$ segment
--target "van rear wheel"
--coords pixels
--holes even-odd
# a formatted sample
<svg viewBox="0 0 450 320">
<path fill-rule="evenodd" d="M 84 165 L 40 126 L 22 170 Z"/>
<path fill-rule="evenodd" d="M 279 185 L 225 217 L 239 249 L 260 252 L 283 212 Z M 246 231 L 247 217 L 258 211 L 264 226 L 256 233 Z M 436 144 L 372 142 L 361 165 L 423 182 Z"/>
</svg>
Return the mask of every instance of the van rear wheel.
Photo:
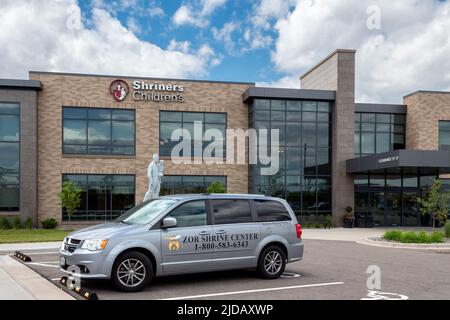
<svg viewBox="0 0 450 320">
<path fill-rule="evenodd" d="M 128 292 L 135 292 L 140 291 L 146 287 L 149 284 L 153 277 L 153 268 L 151 262 L 147 256 L 139 252 L 128 252 L 118 257 L 113 266 L 111 278 L 115 286 L 119 291 Z"/>
<path fill-rule="evenodd" d="M 280 277 L 283 273 L 285 269 L 286 263 L 286 255 L 284 251 L 278 246 L 274 245 L 271 245 L 265 248 L 264 248 L 259 257 L 257 270 L 259 275 L 263 278 L 268 279 L 276 279 Z"/>
</svg>

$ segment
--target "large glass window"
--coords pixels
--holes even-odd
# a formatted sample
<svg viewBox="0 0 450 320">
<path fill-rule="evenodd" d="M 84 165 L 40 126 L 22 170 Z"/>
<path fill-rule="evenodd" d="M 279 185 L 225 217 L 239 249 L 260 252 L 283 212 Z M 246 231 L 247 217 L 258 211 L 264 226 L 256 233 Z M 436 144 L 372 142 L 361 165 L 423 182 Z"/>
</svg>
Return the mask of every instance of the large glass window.
<svg viewBox="0 0 450 320">
<path fill-rule="evenodd" d="M 0 211 L 6 211 L 8 212 L 20 210 L 20 124 L 20 108 L 19 104 L 13 103 L 0 103 Z"/>
<path fill-rule="evenodd" d="M 160 111 L 160 156 L 170 157 L 172 153 L 172 149 L 183 139 L 172 141 L 172 133 L 177 129 L 184 129 L 189 131 L 191 140 L 191 155 L 180 154 L 176 156 L 191 157 L 202 157 L 204 148 L 214 141 L 216 141 L 223 146 L 223 157 L 225 157 L 226 139 L 227 113 L 213 113 L 191 112 Z M 211 139 L 204 139 L 204 132 L 210 129 L 218 130 L 221 134 L 221 138 L 214 135 Z M 195 122 L 201 122 L 201 126 L 199 132 L 201 140 L 195 142 L 194 129 Z M 195 154 L 194 146 L 198 145 L 201 146 L 201 153 Z M 213 157 L 220 156 L 213 153 Z"/>
<path fill-rule="evenodd" d="M 135 110 L 130 110 L 108 109 L 83 108 L 63 107 L 63 153 L 68 154 L 85 154 L 108 155 L 135 155 Z"/>
<path fill-rule="evenodd" d="M 328 102 L 315 101 L 255 99 L 249 110 L 250 128 L 271 130 L 278 129 L 280 138 L 280 170 L 275 176 L 261 176 L 260 170 L 263 165 L 259 164 L 250 166 L 250 192 L 285 198 L 303 223 L 325 222 L 325 217 L 331 214 L 331 119 L 332 105 Z"/>
<path fill-rule="evenodd" d="M 209 186 L 214 182 L 218 182 L 222 184 L 226 187 L 227 183 L 227 179 L 226 176 L 181 176 L 169 175 L 163 177 L 160 194 L 162 195 L 185 194 L 193 194 L 206 193 Z"/>
<path fill-rule="evenodd" d="M 388 152 L 394 150 L 405 149 L 405 115 L 395 114 L 355 113 L 355 155 L 359 157 Z"/>
<path fill-rule="evenodd" d="M 133 207 L 135 203 L 135 175 L 74 175 L 68 174 L 63 176 L 63 181 L 74 181 L 81 189 L 81 205 L 74 215 L 69 216 L 64 209 L 62 215 L 64 221 L 95 221 L 112 220 L 116 218 Z"/>
<path fill-rule="evenodd" d="M 442 150 L 450 150 L 450 121 L 439 121 L 439 149 Z"/>
</svg>

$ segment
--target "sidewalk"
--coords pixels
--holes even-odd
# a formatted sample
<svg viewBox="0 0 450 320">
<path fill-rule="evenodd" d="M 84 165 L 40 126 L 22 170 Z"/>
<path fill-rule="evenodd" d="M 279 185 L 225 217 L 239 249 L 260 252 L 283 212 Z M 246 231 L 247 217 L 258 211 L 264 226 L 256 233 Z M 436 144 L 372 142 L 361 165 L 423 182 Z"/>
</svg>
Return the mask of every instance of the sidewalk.
<svg viewBox="0 0 450 320">
<path fill-rule="evenodd" d="M 0 256 L 0 300 L 73 300 L 75 299 L 23 264 L 15 260 L 9 256 Z"/>
<path fill-rule="evenodd" d="M 415 227 L 411 228 L 399 227 L 397 228 L 382 228 L 360 229 L 355 228 L 351 229 L 338 228 L 334 229 L 304 229 L 303 232 L 302 238 L 308 240 L 318 240 L 341 241 L 347 241 L 356 242 L 365 240 L 369 238 L 380 237 L 386 232 L 394 230 L 409 231 L 421 231 L 432 232 L 434 229 L 425 227 L 421 228 Z"/>
<path fill-rule="evenodd" d="M 12 254 L 16 251 L 21 251 L 22 253 L 26 253 L 29 251 L 34 251 L 38 250 L 43 251 L 52 251 L 57 252 L 61 245 L 61 242 L 41 242 L 39 243 L 20 243 L 4 244 L 0 244 L 0 255 L 5 255 Z"/>
</svg>

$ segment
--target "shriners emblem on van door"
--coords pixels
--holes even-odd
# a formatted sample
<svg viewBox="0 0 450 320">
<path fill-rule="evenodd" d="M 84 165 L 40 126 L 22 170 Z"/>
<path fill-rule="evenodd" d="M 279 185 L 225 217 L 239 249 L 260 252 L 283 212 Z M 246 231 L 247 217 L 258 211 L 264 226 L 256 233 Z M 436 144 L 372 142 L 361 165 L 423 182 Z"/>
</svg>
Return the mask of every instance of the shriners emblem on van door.
<svg viewBox="0 0 450 320">
<path fill-rule="evenodd" d="M 119 102 L 123 101 L 129 93 L 129 87 L 127 83 L 125 81 L 121 80 L 116 80 L 111 83 L 110 87 L 110 91 L 116 101 Z"/>
<path fill-rule="evenodd" d="M 177 251 L 179 250 L 181 245 L 180 244 L 179 239 L 182 237 L 180 236 L 172 236 L 168 238 L 169 242 L 168 243 L 168 247 L 169 251 Z"/>
</svg>

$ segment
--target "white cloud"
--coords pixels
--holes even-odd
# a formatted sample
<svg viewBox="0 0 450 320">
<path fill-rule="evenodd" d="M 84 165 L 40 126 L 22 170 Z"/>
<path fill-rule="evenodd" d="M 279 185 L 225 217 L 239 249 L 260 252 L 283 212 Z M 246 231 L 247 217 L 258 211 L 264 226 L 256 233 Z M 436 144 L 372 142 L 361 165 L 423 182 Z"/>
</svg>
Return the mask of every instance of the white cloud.
<svg viewBox="0 0 450 320">
<path fill-rule="evenodd" d="M 189 53 L 191 49 L 191 43 L 188 41 L 177 41 L 174 39 L 172 39 L 169 44 L 167 48 L 167 50 L 172 51 L 178 51 L 184 53 Z"/>
<path fill-rule="evenodd" d="M 156 17 L 163 17 L 165 14 L 164 10 L 160 7 L 154 6 L 156 7 L 150 7 L 148 10 L 149 15 L 151 18 Z"/>
<path fill-rule="evenodd" d="M 290 76 L 285 76 L 277 80 L 271 82 L 259 81 L 261 82 L 256 82 L 256 86 L 260 87 L 264 87 L 285 88 L 296 88 L 296 89 L 300 88 L 300 84 L 299 77 L 295 75 L 288 75 Z"/>
<path fill-rule="evenodd" d="M 286 16 L 289 12 L 296 0 L 261 0 L 254 4 L 248 19 L 249 20 L 249 24 L 244 33 L 243 38 L 248 45 L 243 51 L 256 49 L 267 48 L 273 43 L 273 39 L 270 33 L 273 32 L 273 27 L 277 20 Z"/>
<path fill-rule="evenodd" d="M 140 34 L 142 31 L 140 26 L 136 19 L 132 17 L 128 17 L 127 22 L 127 26 L 130 31 L 136 34 Z M 148 29 L 147 30 L 148 32 Z"/>
<path fill-rule="evenodd" d="M 235 50 L 235 44 L 233 40 L 232 35 L 235 31 L 239 29 L 239 24 L 236 22 L 232 21 L 224 24 L 224 25 L 221 29 L 217 29 L 216 27 L 211 28 L 211 31 L 213 35 L 214 39 L 215 39 L 224 43 L 225 45 L 226 50 L 231 54 L 233 54 Z"/>
<path fill-rule="evenodd" d="M 212 14 L 219 8 L 225 5 L 227 0 L 201 0 L 200 2 L 191 0 L 190 2 L 186 2 L 179 7 L 175 13 L 172 18 L 173 23 L 178 27 L 180 26 L 187 25 L 193 26 L 201 28 L 207 27 L 210 23 L 209 19 Z"/>
<path fill-rule="evenodd" d="M 72 7 L 78 8 L 76 0 L 62 0 L 51 2 L 36 0 L 2 0 L 2 10 L 0 10 L 0 43 L 9 44 L 0 46 L 0 55 L 2 59 L 0 66 L 0 77 L 27 78 L 29 70 L 59 71 L 66 72 L 117 74 L 163 77 L 183 77 L 205 75 L 210 67 L 218 63 L 218 59 L 213 50 L 205 45 L 196 51 L 183 52 L 163 49 L 150 42 L 139 40 L 132 31 L 126 28 L 106 11 L 101 9 L 92 9 L 92 27 L 87 27 L 81 20 L 76 23 L 68 23 L 75 18 L 69 15 Z M 68 28 L 71 26 L 79 26 L 76 28 Z"/>
<path fill-rule="evenodd" d="M 298 0 L 295 10 L 284 18 L 279 18 L 276 27 L 278 35 L 275 49 L 272 54 L 272 59 L 277 70 L 286 74 L 285 79 L 298 79 L 299 75 L 318 62 L 328 54 L 337 48 L 357 48 L 357 97 L 359 101 L 392 102 L 401 102 L 404 94 L 420 89 L 446 90 L 450 89 L 450 13 L 447 3 L 425 0 L 408 0 L 400 1 L 380 0 L 376 1 L 370 0 Z M 367 7 L 377 4 L 381 10 L 381 30 L 372 30 L 367 27 Z"/>
</svg>

